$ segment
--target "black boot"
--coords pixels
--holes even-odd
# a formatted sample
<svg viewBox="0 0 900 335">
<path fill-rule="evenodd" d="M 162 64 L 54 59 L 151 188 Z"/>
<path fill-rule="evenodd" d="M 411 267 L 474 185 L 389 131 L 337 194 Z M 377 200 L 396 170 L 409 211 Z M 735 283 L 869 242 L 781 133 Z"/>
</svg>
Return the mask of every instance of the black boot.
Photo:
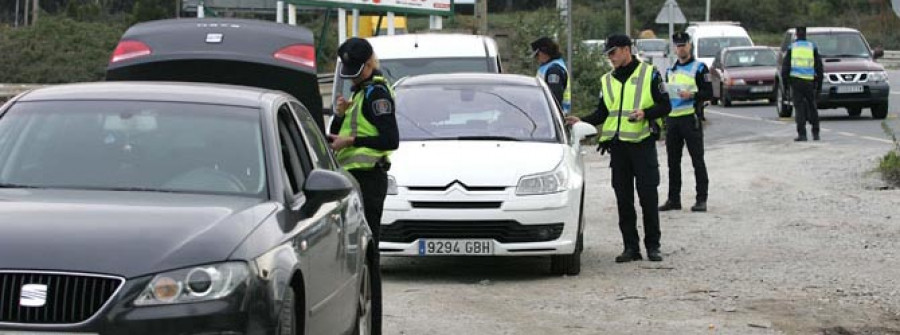
<svg viewBox="0 0 900 335">
<path fill-rule="evenodd" d="M 622 263 L 634 261 L 638 261 L 643 259 L 641 254 L 639 250 L 629 249 L 625 249 L 622 254 L 616 256 L 615 261 L 617 263 Z"/>
<path fill-rule="evenodd" d="M 814 141 L 819 141 L 820 139 L 819 132 L 815 131 L 817 132 L 813 132 L 812 136 Z"/>
<path fill-rule="evenodd" d="M 667 200 L 663 205 L 659 207 L 659 211 L 679 210 L 683 209 L 680 203 L 680 201 L 675 201 Z"/>
<path fill-rule="evenodd" d="M 795 142 L 806 141 L 807 141 L 807 137 L 805 135 L 801 135 L 794 139 Z"/>
<path fill-rule="evenodd" d="M 648 258 L 649 260 L 654 262 L 658 262 L 663 260 L 663 259 L 659 250 L 657 249 L 647 250 Z"/>
<path fill-rule="evenodd" d="M 697 201 L 695 205 L 691 207 L 691 211 L 694 212 L 706 212 L 707 208 L 706 201 Z"/>
</svg>

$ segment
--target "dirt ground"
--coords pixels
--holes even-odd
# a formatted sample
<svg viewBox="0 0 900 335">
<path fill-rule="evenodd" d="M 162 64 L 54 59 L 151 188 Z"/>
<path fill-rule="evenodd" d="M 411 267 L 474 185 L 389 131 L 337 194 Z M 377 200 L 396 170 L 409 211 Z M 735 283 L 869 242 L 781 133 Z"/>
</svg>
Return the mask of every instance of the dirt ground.
<svg viewBox="0 0 900 335">
<path fill-rule="evenodd" d="M 547 275 L 548 258 L 388 258 L 384 259 L 385 334 L 861 334 L 900 334 L 900 190 L 889 189 L 872 170 L 875 160 L 886 152 L 888 145 L 853 142 L 827 141 L 795 144 L 784 134 L 737 138 L 707 144 L 707 160 L 711 180 L 709 213 L 692 213 L 694 179 L 689 159 L 683 159 L 685 210 L 661 213 L 664 262 L 615 263 L 613 259 L 622 249 L 614 198 L 609 182 L 608 159 L 588 149 L 587 225 L 581 275 L 569 277 Z M 664 201 L 667 188 L 664 148 L 660 145 L 661 174 L 660 201 Z"/>
</svg>

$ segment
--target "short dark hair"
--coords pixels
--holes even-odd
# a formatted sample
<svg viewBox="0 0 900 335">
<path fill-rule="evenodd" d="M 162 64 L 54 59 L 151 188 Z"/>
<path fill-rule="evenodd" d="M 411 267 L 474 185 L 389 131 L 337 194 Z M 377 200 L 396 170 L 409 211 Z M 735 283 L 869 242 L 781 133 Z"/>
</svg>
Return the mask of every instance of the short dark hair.
<svg viewBox="0 0 900 335">
<path fill-rule="evenodd" d="M 800 27 L 796 27 L 796 34 L 797 38 L 801 38 L 805 39 L 806 35 L 806 27 L 804 26 L 798 26 Z"/>
<path fill-rule="evenodd" d="M 532 50 L 542 52 L 546 54 L 551 58 L 558 58 L 562 56 L 562 55 L 559 49 L 559 45 L 554 41 L 548 37 L 542 37 L 531 43 Z"/>
</svg>

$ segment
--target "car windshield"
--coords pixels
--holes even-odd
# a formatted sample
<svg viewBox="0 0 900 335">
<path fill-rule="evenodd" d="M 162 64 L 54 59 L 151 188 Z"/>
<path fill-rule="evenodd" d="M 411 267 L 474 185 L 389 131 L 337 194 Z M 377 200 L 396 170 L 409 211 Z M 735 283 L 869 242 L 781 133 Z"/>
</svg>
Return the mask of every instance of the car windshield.
<svg viewBox="0 0 900 335">
<path fill-rule="evenodd" d="M 638 49 L 644 52 L 665 52 L 667 44 L 664 40 L 646 40 L 644 41 L 638 41 L 638 46 L 637 44 Z"/>
<path fill-rule="evenodd" d="M 259 110 L 228 106 L 165 102 L 109 101 L 46 101 L 17 103 L 0 118 L 0 185 L 19 187 L 224 194 L 244 195 L 262 197 L 267 193 Z"/>
<path fill-rule="evenodd" d="M 482 73 L 494 72 L 489 67 L 489 63 L 487 59 L 483 57 L 471 57 L 467 58 L 430 58 L 408 59 L 388 59 L 380 60 L 380 69 L 385 78 L 392 84 L 405 77 L 426 74 L 451 73 L 467 72 Z M 345 97 L 350 97 L 352 82 L 347 79 L 343 79 L 341 90 Z"/>
<path fill-rule="evenodd" d="M 752 46 L 752 43 L 750 39 L 746 37 L 707 37 L 698 39 L 697 51 L 698 57 L 707 58 L 715 57 L 723 48 L 741 46 Z"/>
<path fill-rule="evenodd" d="M 808 39 L 815 44 L 821 57 L 853 57 L 870 58 L 871 54 L 861 35 L 857 33 L 832 33 L 830 34 L 812 34 L 808 35 Z"/>
<path fill-rule="evenodd" d="M 728 68 L 735 67 L 746 67 L 769 66 L 776 66 L 777 62 L 777 58 L 775 52 L 769 49 L 751 49 L 749 50 L 733 50 L 725 52 L 724 66 Z"/>
<path fill-rule="evenodd" d="M 397 119 L 401 140 L 500 140 L 558 142 L 558 130 L 551 113 L 550 104 L 544 91 L 540 87 L 489 85 L 425 85 L 413 87 L 402 87 L 397 90 Z"/>
</svg>

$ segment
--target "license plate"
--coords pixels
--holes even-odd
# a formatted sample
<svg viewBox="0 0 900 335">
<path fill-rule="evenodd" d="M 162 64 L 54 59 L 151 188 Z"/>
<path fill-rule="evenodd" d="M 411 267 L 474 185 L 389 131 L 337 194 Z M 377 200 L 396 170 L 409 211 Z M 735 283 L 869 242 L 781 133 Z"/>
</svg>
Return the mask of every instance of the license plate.
<svg viewBox="0 0 900 335">
<path fill-rule="evenodd" d="M 843 93 L 860 93 L 864 92 L 864 87 L 860 85 L 856 85 L 852 86 L 837 86 L 836 88 L 836 92 L 840 94 Z"/>
<path fill-rule="evenodd" d="M 771 92 L 773 91 L 773 87 L 771 86 L 756 86 L 750 88 L 750 92 L 756 93 L 765 92 Z"/>
<path fill-rule="evenodd" d="M 493 255 L 493 240 L 477 240 L 455 239 L 419 239 L 419 256 L 436 255 Z"/>
</svg>

